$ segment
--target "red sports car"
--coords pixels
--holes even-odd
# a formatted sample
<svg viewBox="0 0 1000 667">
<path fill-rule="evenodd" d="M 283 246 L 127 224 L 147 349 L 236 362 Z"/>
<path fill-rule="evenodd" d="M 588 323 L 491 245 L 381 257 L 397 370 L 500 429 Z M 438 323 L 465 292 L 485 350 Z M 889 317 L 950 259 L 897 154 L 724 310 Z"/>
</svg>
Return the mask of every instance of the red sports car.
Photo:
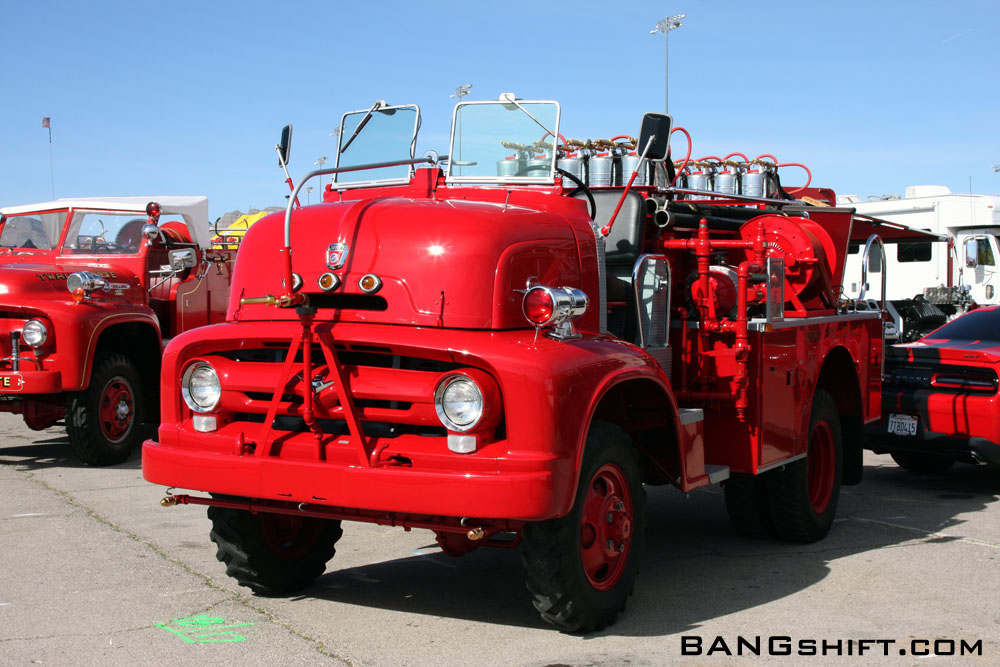
<svg viewBox="0 0 1000 667">
<path fill-rule="evenodd" d="M 881 420 L 865 428 L 866 446 L 877 453 L 889 453 L 899 466 L 913 471 L 927 473 L 943 472 L 959 461 L 974 463 L 1000 463 L 1000 397 L 998 393 L 998 369 L 1000 365 L 1000 305 L 972 311 L 948 323 L 915 342 L 886 348 Z"/>
</svg>

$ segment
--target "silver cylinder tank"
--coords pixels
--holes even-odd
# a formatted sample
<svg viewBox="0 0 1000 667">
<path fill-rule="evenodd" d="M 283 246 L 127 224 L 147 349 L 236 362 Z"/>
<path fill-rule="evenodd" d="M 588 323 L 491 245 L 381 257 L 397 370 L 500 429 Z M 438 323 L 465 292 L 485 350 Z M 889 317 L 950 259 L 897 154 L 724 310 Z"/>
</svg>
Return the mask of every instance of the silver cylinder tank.
<svg viewBox="0 0 1000 667">
<path fill-rule="evenodd" d="M 688 174 L 686 183 L 689 189 L 702 190 L 712 190 L 712 185 L 711 174 L 704 172 L 696 172 Z M 688 195 L 687 198 L 692 199 L 704 199 L 708 197 L 701 195 Z"/>
<path fill-rule="evenodd" d="M 714 191 L 719 193 L 732 194 L 737 194 L 737 176 L 735 172 L 731 171 L 723 171 L 715 174 L 714 185 Z"/>
<path fill-rule="evenodd" d="M 762 171 L 754 170 L 750 170 L 743 175 L 742 186 L 742 194 L 747 196 L 764 197 L 764 176 Z"/>
<path fill-rule="evenodd" d="M 624 155 L 621 160 L 622 167 L 623 185 L 627 183 L 636 167 L 639 163 L 640 159 L 638 155 Z M 643 185 L 647 184 L 646 174 L 647 168 L 646 163 L 643 163 L 638 172 L 635 183 L 637 185 Z"/>
<path fill-rule="evenodd" d="M 518 173 L 519 169 L 523 163 L 517 159 L 505 159 L 497 162 L 497 175 L 502 177 L 507 176 L 514 176 Z"/>
<path fill-rule="evenodd" d="M 588 185 L 593 186 L 609 186 L 611 183 L 613 158 L 610 156 L 591 156 L 589 159 L 589 172 Z"/>
<path fill-rule="evenodd" d="M 557 160 L 557 167 L 577 177 L 580 181 L 585 183 L 584 176 L 584 168 L 583 159 L 578 157 L 568 157 Z M 565 179 L 564 187 L 573 188 L 577 187 L 575 183 L 569 179 Z"/>
</svg>

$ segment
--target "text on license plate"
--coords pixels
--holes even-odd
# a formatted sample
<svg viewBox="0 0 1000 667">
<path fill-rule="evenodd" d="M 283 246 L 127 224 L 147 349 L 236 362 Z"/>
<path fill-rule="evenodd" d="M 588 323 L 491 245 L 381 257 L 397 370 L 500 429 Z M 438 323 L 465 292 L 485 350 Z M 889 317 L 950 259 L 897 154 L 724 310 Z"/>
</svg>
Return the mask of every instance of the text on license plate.
<svg viewBox="0 0 1000 667">
<path fill-rule="evenodd" d="M 915 436 L 917 433 L 917 427 L 918 419 L 916 416 L 900 414 L 890 414 L 888 418 L 888 432 L 891 434 L 907 436 Z"/>
</svg>

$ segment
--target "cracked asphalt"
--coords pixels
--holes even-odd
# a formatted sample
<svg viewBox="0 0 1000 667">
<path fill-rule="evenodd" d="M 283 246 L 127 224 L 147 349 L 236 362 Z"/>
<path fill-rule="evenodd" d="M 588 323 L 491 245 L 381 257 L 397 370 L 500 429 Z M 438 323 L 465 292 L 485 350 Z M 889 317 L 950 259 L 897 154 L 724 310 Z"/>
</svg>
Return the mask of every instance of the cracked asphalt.
<svg viewBox="0 0 1000 667">
<path fill-rule="evenodd" d="M 204 507 L 159 507 L 164 490 L 142 480 L 138 454 L 122 465 L 101 469 L 80 465 L 60 427 L 33 433 L 15 415 L 0 415 L 0 664 L 9 665 L 455 665 L 555 666 L 773 663 L 896 664 L 1000 665 L 1000 470 L 959 465 L 945 476 L 914 475 L 896 467 L 889 458 L 866 454 L 865 482 L 843 490 L 838 520 L 827 539 L 811 546 L 745 539 L 730 528 L 718 487 L 684 495 L 670 488 L 649 488 L 647 548 L 635 593 L 624 616 L 613 627 L 591 636 L 564 635 L 547 628 L 535 614 L 524 586 L 518 550 L 483 549 L 458 560 L 439 553 L 431 533 L 345 523 L 345 534 L 327 571 L 313 586 L 292 598 L 256 598 L 230 580 L 215 557 Z M 782 651 L 790 646 L 791 655 L 737 655 L 740 638 Z M 979 656 L 915 655 L 912 649 L 960 651 L 962 641 L 980 647 Z M 809 644 L 839 646 L 840 658 L 808 656 Z M 858 654 L 860 640 L 875 640 Z M 700 637 L 701 655 L 691 654 Z"/>
</svg>

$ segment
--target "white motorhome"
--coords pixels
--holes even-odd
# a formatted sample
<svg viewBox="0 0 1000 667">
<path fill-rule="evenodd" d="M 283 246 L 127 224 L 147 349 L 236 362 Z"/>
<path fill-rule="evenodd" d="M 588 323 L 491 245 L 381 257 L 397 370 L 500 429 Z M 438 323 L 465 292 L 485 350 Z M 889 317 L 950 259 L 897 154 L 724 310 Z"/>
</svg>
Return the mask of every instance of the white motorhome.
<svg viewBox="0 0 1000 667">
<path fill-rule="evenodd" d="M 1000 244 L 1000 197 L 992 195 L 953 194 L 947 186 L 909 186 L 903 198 L 892 195 L 862 201 L 855 194 L 838 197 L 838 205 L 853 208 L 861 214 L 946 236 L 948 242 L 938 243 L 928 241 L 897 244 L 887 252 L 888 271 L 886 297 L 899 311 L 914 304 L 927 316 L 927 303 L 939 309 L 946 319 L 965 312 L 973 303 L 982 306 L 1000 303 Z M 849 256 L 847 276 L 860 276 L 861 252 L 856 252 Z M 856 292 L 861 285 L 848 283 L 844 289 Z M 869 266 L 870 271 L 878 270 L 878 266 Z M 906 315 L 893 314 L 907 320 Z"/>
</svg>

